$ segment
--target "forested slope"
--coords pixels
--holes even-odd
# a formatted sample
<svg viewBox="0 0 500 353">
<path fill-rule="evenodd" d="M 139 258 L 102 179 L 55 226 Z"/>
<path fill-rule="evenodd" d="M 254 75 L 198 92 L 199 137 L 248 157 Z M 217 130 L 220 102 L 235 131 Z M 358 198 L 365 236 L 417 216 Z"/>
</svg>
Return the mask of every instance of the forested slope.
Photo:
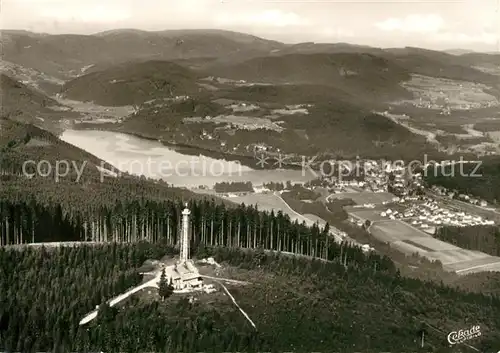
<svg viewBox="0 0 500 353">
<path fill-rule="evenodd" d="M 177 95 L 184 95 L 198 92 L 200 88 L 196 83 L 199 74 L 172 62 L 154 60 L 143 62 L 130 62 L 111 67 L 104 70 L 90 73 L 74 79 L 66 83 L 62 89 L 62 93 L 70 99 L 82 101 L 91 101 L 104 106 L 123 106 L 143 103 L 156 98 L 171 98 Z"/>
<path fill-rule="evenodd" d="M 476 250 L 495 256 L 500 256 L 500 229 L 496 226 L 481 226 L 459 227 L 444 226 L 438 229 L 436 236 L 437 238 L 465 249 Z"/>
<path fill-rule="evenodd" d="M 498 203 L 500 199 L 500 188 L 497 186 L 500 185 L 500 160 L 497 156 L 486 158 L 477 163 L 461 164 L 455 164 L 452 166 L 441 167 L 434 170 L 430 166 L 425 181 L 430 185 L 437 185 L 442 186 L 450 190 L 457 190 L 459 193 L 470 194 L 492 203 Z"/>
<path fill-rule="evenodd" d="M 158 258 L 173 252 L 168 245 L 137 243 L 129 244 L 70 248 L 27 250 L 23 251 L 0 249 L 0 264 L 7 275 L 0 278 L 0 350 L 29 352 L 53 350 L 57 352 L 86 351 L 130 352 L 135 351 L 163 352 L 284 351 L 310 352 L 315 351 L 339 351 L 344 352 L 379 351 L 468 352 L 465 346 L 449 346 L 445 336 L 451 331 L 476 325 L 481 327 L 481 337 L 468 342 L 483 351 L 493 351 L 500 340 L 500 301 L 496 297 L 467 293 L 439 285 L 401 277 L 389 261 L 376 255 L 365 256 L 359 250 L 347 248 L 350 260 L 347 266 L 339 263 L 341 248 L 334 248 L 333 263 L 279 257 L 261 252 L 245 252 L 235 249 L 205 249 L 224 265 L 239 269 L 235 278 L 251 279 L 252 284 L 244 287 L 229 287 L 237 301 L 257 325 L 257 331 L 225 300 L 215 294 L 191 304 L 174 296 L 163 302 L 131 299 L 117 310 L 106 310 L 89 326 L 77 326 L 84 314 L 108 298 L 139 282 L 141 278 L 133 272 L 145 259 Z M 423 327 L 426 332 L 425 348 L 420 348 L 419 332 Z"/>
<path fill-rule="evenodd" d="M 104 215 L 109 214 L 111 209 L 122 209 L 122 204 L 129 206 L 133 202 L 144 205 L 144 200 L 159 201 L 164 202 L 168 200 L 177 203 L 205 198 L 186 189 L 175 188 L 164 182 L 149 180 L 126 174 L 115 177 L 102 172 L 100 168 L 116 171 L 113 167 L 84 151 L 62 141 L 52 134 L 29 124 L 24 124 L 0 117 L 0 178 L 1 182 L 0 199 L 2 204 L 0 240 L 0 244 L 56 240 L 84 240 L 76 230 L 81 228 L 81 223 L 85 221 L 89 224 L 99 215 L 103 225 Z M 90 239 L 104 239 L 104 233 L 94 232 Z M 55 171 L 59 164 L 59 177 Z"/>
</svg>

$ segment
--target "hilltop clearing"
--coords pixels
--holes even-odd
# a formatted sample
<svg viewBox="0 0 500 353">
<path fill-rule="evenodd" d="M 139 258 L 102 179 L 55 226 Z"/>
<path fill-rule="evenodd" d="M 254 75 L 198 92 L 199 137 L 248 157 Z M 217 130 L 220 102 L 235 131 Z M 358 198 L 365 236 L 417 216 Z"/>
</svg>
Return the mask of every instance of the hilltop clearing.
<svg viewBox="0 0 500 353">
<path fill-rule="evenodd" d="M 0 284 L 8 290 L 0 292 L 0 316 L 5 324 L 0 327 L 3 339 L 0 348 L 10 351 L 18 348 L 28 352 L 34 348 L 47 351 L 59 347 L 66 351 L 101 350 L 108 351 L 190 352 L 209 351 L 331 351 L 354 352 L 370 350 L 383 351 L 414 351 L 421 349 L 420 330 L 425 329 L 425 352 L 445 352 L 449 350 L 446 335 L 459 327 L 465 330 L 474 325 L 480 325 L 481 336 L 465 342 L 481 351 L 493 351 L 499 339 L 499 312 L 498 297 L 464 292 L 453 288 L 400 276 L 386 259 L 374 254 L 366 256 L 359 251 L 348 248 L 350 262 L 346 267 L 338 261 L 342 253 L 340 247 L 335 248 L 334 262 L 323 262 L 256 251 L 220 248 L 204 250 L 222 264 L 223 277 L 252 282 L 246 286 L 227 284 L 230 293 L 257 326 L 256 331 L 235 308 L 216 283 L 218 291 L 211 294 L 197 294 L 187 297 L 175 294 L 162 302 L 155 289 L 144 290 L 114 309 L 104 305 L 95 322 L 86 327 L 77 326 L 79 319 L 106 298 L 112 297 L 141 282 L 138 268 L 149 259 L 172 259 L 176 250 L 164 244 L 135 243 L 61 248 L 50 253 L 47 249 L 29 249 L 22 251 L 0 249 L 0 261 L 6 270 Z M 35 286 L 39 291 L 28 291 L 23 297 L 15 295 L 16 291 Z M 464 323 L 464 317 L 474 316 L 474 323 Z M 31 330 L 17 330 L 17 325 L 30 326 Z M 466 346 L 458 345 L 455 349 L 467 350 Z M 208 265 L 202 270 L 211 271 Z M 54 298 L 47 302 L 45 296 Z"/>
</svg>

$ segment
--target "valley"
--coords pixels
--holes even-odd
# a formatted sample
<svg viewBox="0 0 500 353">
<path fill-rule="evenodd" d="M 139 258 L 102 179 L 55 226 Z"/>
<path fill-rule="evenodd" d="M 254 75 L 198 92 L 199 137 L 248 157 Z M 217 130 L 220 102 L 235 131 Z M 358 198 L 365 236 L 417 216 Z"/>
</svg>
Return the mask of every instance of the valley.
<svg viewBox="0 0 500 353">
<path fill-rule="evenodd" d="M 8 276 L 0 277 L 0 349 L 23 351 L 265 351 L 360 351 L 405 349 L 438 352 L 490 351 L 500 343 L 499 301 L 500 279 L 498 156 L 500 149 L 500 87 L 498 77 L 500 54 L 454 54 L 417 48 L 379 48 L 338 43 L 287 44 L 237 32 L 217 30 L 113 30 L 90 35 L 58 35 L 2 30 L 0 148 L 0 266 Z M 446 334 L 474 319 L 482 329 L 482 336 L 468 344 L 450 345 Z M 479 161 L 481 174 L 477 179 L 458 174 L 459 164 L 442 161 Z M 217 291 L 194 292 L 186 277 L 199 275 Z M 93 320 L 83 329 L 78 323 L 87 313 Z M 186 258 L 198 269 L 190 274 Z M 163 283 L 161 268 L 171 278 Z"/>
</svg>

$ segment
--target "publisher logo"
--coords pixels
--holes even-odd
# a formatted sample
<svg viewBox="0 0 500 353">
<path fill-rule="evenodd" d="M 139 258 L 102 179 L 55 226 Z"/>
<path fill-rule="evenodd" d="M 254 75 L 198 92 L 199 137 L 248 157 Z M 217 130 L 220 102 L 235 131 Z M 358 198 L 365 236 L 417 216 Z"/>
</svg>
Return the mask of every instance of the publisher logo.
<svg viewBox="0 0 500 353">
<path fill-rule="evenodd" d="M 477 326 L 472 326 L 470 329 L 454 331 L 450 332 L 447 337 L 449 343 L 453 345 L 454 344 L 458 344 L 471 339 L 481 336 L 480 327 L 479 325 L 475 325 Z"/>
</svg>

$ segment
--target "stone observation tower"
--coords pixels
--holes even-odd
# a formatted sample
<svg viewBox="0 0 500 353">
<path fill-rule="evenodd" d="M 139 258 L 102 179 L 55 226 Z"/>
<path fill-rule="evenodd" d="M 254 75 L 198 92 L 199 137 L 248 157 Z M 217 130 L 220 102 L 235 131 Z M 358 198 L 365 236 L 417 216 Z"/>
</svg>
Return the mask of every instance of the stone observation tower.
<svg viewBox="0 0 500 353">
<path fill-rule="evenodd" d="M 162 271 L 158 272 L 154 278 L 116 297 L 109 302 L 109 306 L 113 306 L 129 296 L 145 288 L 152 287 L 160 288 L 161 275 L 163 272 L 170 283 L 171 283 L 177 293 L 186 293 L 204 290 L 208 293 L 215 291 L 213 284 L 204 285 L 202 277 L 192 260 L 190 259 L 189 248 L 190 241 L 189 236 L 189 217 L 191 213 L 186 203 L 185 208 L 182 212 L 182 222 L 180 254 L 179 261 L 175 264 L 163 267 Z M 80 326 L 96 318 L 98 314 L 98 307 L 94 311 L 90 313 L 80 321 Z"/>
<path fill-rule="evenodd" d="M 179 260 L 175 265 L 166 267 L 165 270 L 167 276 L 172 282 L 175 290 L 186 291 L 199 290 L 203 289 L 203 285 L 202 278 L 190 257 L 189 218 L 191 212 L 188 208 L 187 202 L 183 211 L 182 212 L 182 219 L 180 243 L 180 253 Z"/>
<path fill-rule="evenodd" d="M 181 237 L 180 258 L 180 264 L 186 265 L 188 261 L 189 257 L 189 217 L 191 213 L 188 207 L 187 203 L 186 202 L 185 207 L 185 208 L 182 212 L 182 233 Z"/>
</svg>

